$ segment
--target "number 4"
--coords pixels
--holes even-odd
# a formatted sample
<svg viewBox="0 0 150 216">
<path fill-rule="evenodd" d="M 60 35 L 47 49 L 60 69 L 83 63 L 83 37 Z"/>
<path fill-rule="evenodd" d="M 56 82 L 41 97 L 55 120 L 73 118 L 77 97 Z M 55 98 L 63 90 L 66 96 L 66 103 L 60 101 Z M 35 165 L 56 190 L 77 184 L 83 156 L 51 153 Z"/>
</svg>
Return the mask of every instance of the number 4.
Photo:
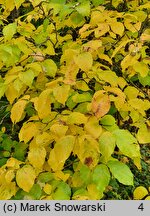
<svg viewBox="0 0 150 216">
<path fill-rule="evenodd" d="M 141 203 L 138 208 L 139 210 L 143 211 L 144 209 L 143 203 Z"/>
</svg>

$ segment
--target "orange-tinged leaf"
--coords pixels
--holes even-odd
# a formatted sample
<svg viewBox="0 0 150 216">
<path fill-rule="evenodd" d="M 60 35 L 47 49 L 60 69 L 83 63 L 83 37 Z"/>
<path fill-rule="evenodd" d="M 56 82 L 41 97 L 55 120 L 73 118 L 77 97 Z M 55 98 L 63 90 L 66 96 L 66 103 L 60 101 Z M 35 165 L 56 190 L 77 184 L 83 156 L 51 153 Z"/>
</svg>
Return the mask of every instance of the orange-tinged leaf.
<svg viewBox="0 0 150 216">
<path fill-rule="evenodd" d="M 46 152 L 45 148 L 41 146 L 42 147 L 31 148 L 29 151 L 28 155 L 28 159 L 31 165 L 34 167 L 38 169 L 41 169 L 45 161 L 46 153 Z"/>
<path fill-rule="evenodd" d="M 75 64 L 79 66 L 78 67 L 82 69 L 84 71 L 89 71 L 91 68 L 93 63 L 93 59 L 91 54 L 87 52 L 86 52 L 79 54 L 80 55 L 74 57 Z"/>
<path fill-rule="evenodd" d="M 147 189 L 146 188 L 142 186 L 138 186 L 135 190 L 134 189 L 133 196 L 135 200 L 140 200 L 144 198 L 148 193 Z"/>
<path fill-rule="evenodd" d="M 16 102 L 13 106 L 11 110 L 11 119 L 14 124 L 20 121 L 21 120 L 24 113 L 25 108 L 28 102 L 27 100 L 20 100 Z"/>
<path fill-rule="evenodd" d="M 71 135 L 66 135 L 68 136 L 65 136 L 58 140 L 55 144 L 54 148 L 51 150 L 48 162 L 49 166 L 54 170 L 52 171 L 59 171 L 63 169 L 64 164 L 66 160 L 70 155 L 73 149 L 75 140 L 75 137 Z"/>
<path fill-rule="evenodd" d="M 23 189 L 24 191 L 29 192 L 32 187 L 34 184 L 34 183 L 36 176 L 35 171 L 33 167 L 29 165 L 24 165 L 21 169 L 17 170 L 16 177 L 16 181 L 19 187 Z"/>
<path fill-rule="evenodd" d="M 101 118 L 103 116 L 107 113 L 108 113 L 108 112 L 110 108 L 110 102 L 109 97 L 106 93 L 105 95 L 105 91 L 101 90 L 100 90 L 96 92 L 93 97 L 91 107 L 92 112 L 94 113 L 97 118 Z"/>
</svg>

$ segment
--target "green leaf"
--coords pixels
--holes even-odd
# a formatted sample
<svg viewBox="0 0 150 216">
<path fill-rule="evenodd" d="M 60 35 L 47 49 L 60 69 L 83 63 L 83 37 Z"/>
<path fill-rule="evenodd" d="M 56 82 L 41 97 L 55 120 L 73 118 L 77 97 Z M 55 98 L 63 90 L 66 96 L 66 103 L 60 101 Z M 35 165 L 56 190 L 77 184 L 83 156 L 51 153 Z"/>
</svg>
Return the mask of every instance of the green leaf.
<svg viewBox="0 0 150 216">
<path fill-rule="evenodd" d="M 103 125 L 108 126 L 114 125 L 115 123 L 116 122 L 114 117 L 110 115 L 106 115 L 100 119 L 100 123 Z"/>
<path fill-rule="evenodd" d="M 91 102 L 92 98 L 92 95 L 88 92 L 84 92 L 81 94 L 77 93 L 73 96 L 72 97 L 73 102 L 78 103 L 87 102 Z"/>
<path fill-rule="evenodd" d="M 39 184 L 34 184 L 29 193 L 27 194 L 30 196 L 35 200 L 39 200 L 42 194 L 42 192 L 41 188 Z"/>
<path fill-rule="evenodd" d="M 97 187 L 100 192 L 104 192 L 105 188 L 108 186 L 110 179 L 110 173 L 106 165 L 102 164 L 101 165 L 97 165 L 93 172 L 92 178 L 93 182 L 97 185 Z"/>
<path fill-rule="evenodd" d="M 116 179 L 121 183 L 125 185 L 133 185 L 133 175 L 128 166 L 125 164 L 119 161 L 109 161 L 108 164 L 107 164 L 110 169 L 111 172 Z"/>
<path fill-rule="evenodd" d="M 70 16 L 70 18 L 72 22 L 75 27 L 78 26 L 82 25 L 84 20 L 83 16 L 77 12 L 73 12 Z"/>
<path fill-rule="evenodd" d="M 30 69 L 24 72 L 20 72 L 19 75 L 19 79 L 25 84 L 30 87 L 32 86 L 32 83 L 35 76 L 34 77 L 34 72 Z"/>
<path fill-rule="evenodd" d="M 66 183 L 64 182 L 62 182 L 57 186 L 57 190 L 56 188 L 54 195 L 53 193 L 53 199 L 56 200 L 70 200 L 71 192 L 70 186 Z"/>
<path fill-rule="evenodd" d="M 43 70 L 46 74 L 47 75 L 51 77 L 55 77 L 57 70 L 57 66 L 54 61 L 50 59 L 46 59 L 43 63 L 42 61 Z"/>
<path fill-rule="evenodd" d="M 84 165 L 82 165 L 82 167 L 80 169 L 80 176 L 83 182 L 86 182 L 84 183 L 88 184 L 90 180 L 91 172 L 88 166 Z"/>
<path fill-rule="evenodd" d="M 39 181 L 43 183 L 46 183 L 50 181 L 54 178 L 53 174 L 49 172 L 43 172 L 45 173 L 41 173 L 38 178 Z"/>
<path fill-rule="evenodd" d="M 150 71 L 149 74 L 147 76 L 143 77 L 139 74 L 138 73 L 139 82 L 145 87 L 146 86 L 150 86 Z"/>
<path fill-rule="evenodd" d="M 121 152 L 125 155 L 131 158 L 138 157 L 140 157 L 140 148 L 138 144 L 137 145 L 137 141 L 136 139 L 129 131 L 125 130 L 118 129 L 118 130 L 113 131 L 113 135 L 114 135 L 116 139 L 116 143 Z"/>
<path fill-rule="evenodd" d="M 97 7 L 98 6 L 103 4 L 104 2 L 105 4 L 105 0 L 92 0 L 93 5 Z"/>
<path fill-rule="evenodd" d="M 9 24 L 3 28 L 3 34 L 6 41 L 9 40 L 11 40 L 13 36 L 17 31 L 17 24 L 15 23 L 11 23 Z"/>
<path fill-rule="evenodd" d="M 103 157 L 105 162 L 107 162 L 114 151 L 116 143 L 115 145 L 115 141 L 116 142 L 115 138 L 112 133 L 108 132 L 105 132 L 100 136 L 99 141 L 99 145 L 100 151 Z"/>
<path fill-rule="evenodd" d="M 89 1 L 85 1 L 85 2 L 79 4 L 76 8 L 76 9 L 79 13 L 80 14 L 83 16 L 89 16 L 90 12 L 90 2 Z"/>
</svg>

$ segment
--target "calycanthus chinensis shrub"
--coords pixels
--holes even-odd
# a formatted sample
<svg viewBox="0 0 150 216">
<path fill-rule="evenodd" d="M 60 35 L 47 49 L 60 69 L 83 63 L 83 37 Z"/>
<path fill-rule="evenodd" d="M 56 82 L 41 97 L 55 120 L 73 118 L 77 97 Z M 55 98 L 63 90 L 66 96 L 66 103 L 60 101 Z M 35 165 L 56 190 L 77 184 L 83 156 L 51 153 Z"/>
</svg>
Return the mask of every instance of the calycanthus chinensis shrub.
<svg viewBox="0 0 150 216">
<path fill-rule="evenodd" d="M 111 179 L 115 178 L 124 185 L 134 185 L 134 177 L 125 159 L 132 160 L 137 169 L 141 170 L 141 163 L 140 144 L 150 144 L 150 122 L 148 114 L 150 107 L 150 96 L 148 88 L 150 84 L 149 52 L 150 46 L 150 4 L 148 0 L 144 0 L 138 5 L 136 0 L 129 1 L 87 0 L 70 1 L 62 0 L 22 0 L 16 1 L 0 0 L 1 7 L 0 18 L 0 23 L 2 31 L 0 38 L 0 98 L 5 97 L 9 103 L 10 117 L 12 124 L 12 129 L 18 133 L 18 146 L 23 146 L 24 156 L 19 159 L 15 155 L 11 154 L 0 169 L 0 199 L 79 199 L 102 199 Z M 7 130 L 2 130 L 1 134 L 2 138 Z"/>
</svg>

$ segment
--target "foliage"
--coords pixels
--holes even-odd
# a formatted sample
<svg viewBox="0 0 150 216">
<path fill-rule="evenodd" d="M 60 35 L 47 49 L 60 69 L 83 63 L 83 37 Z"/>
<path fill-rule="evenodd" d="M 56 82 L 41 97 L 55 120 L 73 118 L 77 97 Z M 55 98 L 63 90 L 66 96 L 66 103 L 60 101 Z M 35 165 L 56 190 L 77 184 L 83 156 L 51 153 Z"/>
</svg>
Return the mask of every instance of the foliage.
<svg viewBox="0 0 150 216">
<path fill-rule="evenodd" d="M 0 199 L 102 199 L 107 191 L 114 180 L 124 185 L 134 186 L 134 175 L 127 160 L 132 162 L 139 171 L 141 171 L 141 157 L 140 146 L 150 144 L 150 118 L 149 114 L 150 106 L 150 94 L 149 90 L 150 82 L 149 54 L 150 50 L 150 4 L 148 0 L 139 1 L 133 0 L 129 1 L 121 0 L 80 0 L 76 1 L 56 0 L 11 0 L 0 0 L 1 7 L 0 16 L 0 26 L 2 33 L 0 37 L 0 97 L 8 105 L 5 111 L 10 118 L 12 127 L 5 125 L 5 115 L 1 122 L 2 127 L 0 137 L 1 164 L 0 173 Z M 133 194 L 134 199 L 145 197 L 148 193 L 147 189 L 136 188 Z"/>
</svg>

